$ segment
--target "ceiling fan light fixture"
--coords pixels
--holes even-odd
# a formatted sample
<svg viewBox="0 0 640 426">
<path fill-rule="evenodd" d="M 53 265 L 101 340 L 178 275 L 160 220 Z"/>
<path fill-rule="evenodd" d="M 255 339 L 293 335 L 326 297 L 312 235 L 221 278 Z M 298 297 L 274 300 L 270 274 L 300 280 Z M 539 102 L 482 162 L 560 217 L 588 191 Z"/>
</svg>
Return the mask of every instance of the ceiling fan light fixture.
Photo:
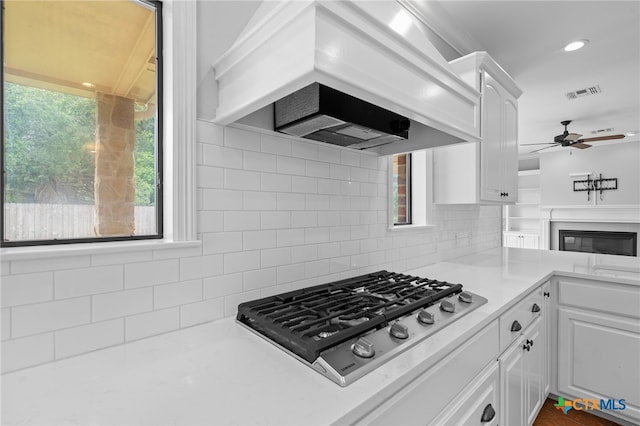
<svg viewBox="0 0 640 426">
<path fill-rule="evenodd" d="M 579 40 L 573 41 L 567 44 L 564 48 L 564 52 L 569 52 L 577 50 L 583 47 L 590 42 L 586 39 L 581 39 Z"/>
</svg>

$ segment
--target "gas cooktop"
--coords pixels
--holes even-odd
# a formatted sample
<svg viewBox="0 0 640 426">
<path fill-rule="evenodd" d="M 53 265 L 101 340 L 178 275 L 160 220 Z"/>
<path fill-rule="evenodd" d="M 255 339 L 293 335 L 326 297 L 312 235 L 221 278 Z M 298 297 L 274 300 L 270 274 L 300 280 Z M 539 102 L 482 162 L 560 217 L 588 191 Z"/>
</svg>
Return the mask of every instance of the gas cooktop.
<svg viewBox="0 0 640 426">
<path fill-rule="evenodd" d="M 457 319 L 487 302 L 485 298 L 463 290 L 462 285 L 391 272 L 385 270 L 242 303 L 238 307 L 237 321 L 343 387 L 349 384 L 394 356 L 442 329 Z"/>
</svg>

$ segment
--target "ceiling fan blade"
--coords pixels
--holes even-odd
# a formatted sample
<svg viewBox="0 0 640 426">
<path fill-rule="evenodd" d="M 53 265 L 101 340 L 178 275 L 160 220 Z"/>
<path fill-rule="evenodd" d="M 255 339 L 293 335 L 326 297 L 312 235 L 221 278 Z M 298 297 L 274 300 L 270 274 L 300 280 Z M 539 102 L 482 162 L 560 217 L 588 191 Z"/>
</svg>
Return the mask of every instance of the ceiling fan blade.
<svg viewBox="0 0 640 426">
<path fill-rule="evenodd" d="M 592 146 L 590 145 L 579 142 L 577 142 L 572 144 L 569 146 L 580 149 L 590 148 Z"/>
<path fill-rule="evenodd" d="M 551 143 L 540 143 L 524 144 L 520 144 L 518 145 L 523 146 L 540 145 L 554 145 L 557 143 L 553 142 Z"/>
<path fill-rule="evenodd" d="M 617 134 L 615 135 L 604 136 L 598 137 L 588 138 L 582 139 L 580 139 L 576 142 L 591 142 L 609 140 L 621 139 L 625 137 L 625 135 L 623 134 Z"/>
<path fill-rule="evenodd" d="M 571 141 L 571 142 L 579 140 L 582 135 L 580 134 L 574 133 L 570 133 L 563 139 L 566 141 Z"/>
<path fill-rule="evenodd" d="M 531 153 L 535 153 L 549 148 L 553 148 L 553 146 L 549 146 L 542 148 L 529 152 Z M 554 145 L 556 145 L 555 143 Z"/>
</svg>

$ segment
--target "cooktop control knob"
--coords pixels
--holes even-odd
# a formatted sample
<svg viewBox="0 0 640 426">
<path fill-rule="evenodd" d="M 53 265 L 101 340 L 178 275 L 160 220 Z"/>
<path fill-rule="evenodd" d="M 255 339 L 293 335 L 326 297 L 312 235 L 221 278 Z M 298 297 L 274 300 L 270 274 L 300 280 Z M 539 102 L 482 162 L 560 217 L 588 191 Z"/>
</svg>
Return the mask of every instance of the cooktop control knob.
<svg viewBox="0 0 640 426">
<path fill-rule="evenodd" d="M 352 347 L 352 352 L 356 355 L 362 358 L 370 358 L 375 355 L 375 351 L 372 343 L 368 340 L 364 338 L 359 338 Z"/>
<path fill-rule="evenodd" d="M 455 311 L 455 304 L 452 302 L 447 300 L 443 300 L 440 305 L 440 309 L 445 312 L 452 313 L 456 312 Z"/>
<path fill-rule="evenodd" d="M 425 310 L 422 310 L 418 313 L 417 318 L 418 322 L 423 323 L 421 324 L 429 325 L 434 323 L 434 316 L 432 313 Z"/>
<path fill-rule="evenodd" d="M 397 322 L 394 322 L 390 327 L 389 331 L 390 335 L 396 338 L 401 339 L 405 339 L 409 337 L 409 335 L 407 326 Z"/>
<path fill-rule="evenodd" d="M 458 297 L 461 302 L 468 303 L 472 303 L 473 299 L 471 294 L 468 293 L 463 291 L 463 292 L 460 293 Z"/>
</svg>

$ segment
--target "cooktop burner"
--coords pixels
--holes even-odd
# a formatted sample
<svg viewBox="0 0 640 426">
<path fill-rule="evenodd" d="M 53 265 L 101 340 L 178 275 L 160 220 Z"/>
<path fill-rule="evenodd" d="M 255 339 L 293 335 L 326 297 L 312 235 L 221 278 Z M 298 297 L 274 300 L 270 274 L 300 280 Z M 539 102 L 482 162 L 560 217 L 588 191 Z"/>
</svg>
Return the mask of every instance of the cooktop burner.
<svg viewBox="0 0 640 426">
<path fill-rule="evenodd" d="M 369 365 L 374 359 L 378 365 L 383 358 L 387 359 L 391 350 L 399 346 L 411 336 L 431 334 L 464 313 L 486 302 L 487 300 L 462 291 L 462 285 L 385 271 L 373 273 L 242 303 L 238 308 L 237 321 L 271 341 L 340 384 L 345 386 L 348 371 L 365 359 Z M 379 330 L 390 340 L 392 347 L 386 341 L 371 345 L 371 334 Z M 417 312 L 417 326 L 412 324 L 412 331 L 403 322 L 403 318 Z M 434 313 L 426 310 L 440 300 L 439 316 L 448 315 L 435 321 Z M 454 303 L 447 299 L 457 295 L 462 307 L 457 314 Z M 327 359 L 334 358 L 339 353 L 337 364 L 325 366 Z M 360 365 L 358 377 L 370 370 L 371 366 L 364 371 Z M 337 378 L 333 377 L 335 368 L 342 369 Z M 343 354 L 356 360 L 343 359 Z M 346 370 L 341 364 L 350 365 Z M 418 342 L 413 336 L 412 343 Z"/>
</svg>

